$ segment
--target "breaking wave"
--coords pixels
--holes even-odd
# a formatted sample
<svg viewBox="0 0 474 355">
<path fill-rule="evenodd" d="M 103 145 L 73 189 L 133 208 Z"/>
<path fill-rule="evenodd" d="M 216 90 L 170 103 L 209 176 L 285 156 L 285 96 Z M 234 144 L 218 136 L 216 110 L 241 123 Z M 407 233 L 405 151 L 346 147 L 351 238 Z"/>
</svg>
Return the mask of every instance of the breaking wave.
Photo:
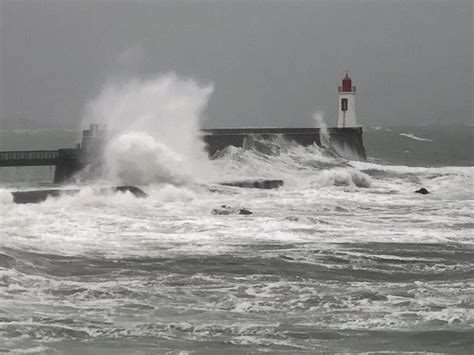
<svg viewBox="0 0 474 355">
<path fill-rule="evenodd" d="M 134 185 L 144 185 L 160 183 L 166 183 L 183 184 L 192 180 L 192 176 L 190 168 L 187 164 L 186 157 L 178 153 L 159 141 L 149 134 L 140 132 L 131 132 L 122 134 L 112 138 L 108 143 L 105 152 L 108 164 L 109 172 L 121 182 Z"/>
<path fill-rule="evenodd" d="M 218 153 L 212 162 L 215 171 L 220 171 L 219 179 L 228 180 L 256 178 L 283 179 L 286 185 L 295 187 L 310 186 L 342 186 L 371 187 L 371 178 L 366 174 L 353 167 L 349 161 L 341 157 L 331 148 L 322 148 L 316 145 L 305 147 L 284 139 L 281 135 L 276 135 L 272 138 L 263 139 L 257 135 L 247 138 L 244 149 L 231 146 Z"/>
<path fill-rule="evenodd" d="M 199 129 L 203 112 L 213 91 L 212 85 L 202 85 L 191 79 L 180 78 L 173 73 L 146 80 L 134 79 L 118 82 L 108 82 L 97 97 L 88 104 L 84 122 L 104 125 L 107 129 L 104 152 L 105 170 L 103 174 L 106 179 L 119 183 L 144 185 L 148 184 L 171 183 L 181 184 L 189 180 L 198 180 L 210 173 L 207 155 L 204 150 L 204 144 L 200 138 Z"/>
</svg>

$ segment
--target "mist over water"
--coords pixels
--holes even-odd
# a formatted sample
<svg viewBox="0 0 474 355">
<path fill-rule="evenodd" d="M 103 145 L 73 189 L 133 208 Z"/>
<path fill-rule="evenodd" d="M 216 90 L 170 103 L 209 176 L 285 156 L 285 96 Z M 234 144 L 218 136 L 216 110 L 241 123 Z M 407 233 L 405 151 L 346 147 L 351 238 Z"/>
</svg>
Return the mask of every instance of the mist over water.
<svg viewBox="0 0 474 355">
<path fill-rule="evenodd" d="M 105 85 L 98 97 L 87 105 L 85 123 L 96 123 L 102 125 L 106 132 L 104 154 L 106 177 L 118 183 L 145 185 L 143 184 L 175 183 L 179 184 L 209 176 L 210 166 L 199 131 L 203 113 L 213 89 L 212 85 L 201 85 L 193 80 L 181 78 L 172 73 L 150 79 L 122 79 L 117 82 L 110 82 Z"/>
</svg>

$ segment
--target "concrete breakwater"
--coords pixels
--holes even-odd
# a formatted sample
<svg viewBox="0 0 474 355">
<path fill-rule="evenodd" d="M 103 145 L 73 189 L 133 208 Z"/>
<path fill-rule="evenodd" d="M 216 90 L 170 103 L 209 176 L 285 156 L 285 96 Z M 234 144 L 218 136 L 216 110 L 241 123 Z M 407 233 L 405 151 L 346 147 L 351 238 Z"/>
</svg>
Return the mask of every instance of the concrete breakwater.
<svg viewBox="0 0 474 355">
<path fill-rule="evenodd" d="M 320 128 L 241 128 L 236 129 L 203 129 L 203 139 L 206 143 L 209 154 L 212 155 L 216 152 L 223 149 L 228 146 L 245 147 L 245 142 L 249 136 L 256 136 L 264 139 L 280 135 L 286 139 L 297 143 L 304 146 L 315 144 L 322 147 Z M 362 127 L 348 127 L 344 128 L 327 128 L 327 138 L 331 146 L 342 152 L 349 151 L 354 154 L 350 158 L 357 158 L 361 160 L 366 160 L 366 154 L 362 136 Z"/>
<path fill-rule="evenodd" d="M 16 191 L 11 193 L 13 198 L 13 202 L 19 204 L 38 203 L 42 202 L 51 197 L 57 197 L 70 195 L 74 195 L 80 193 L 81 189 L 41 189 L 43 190 L 38 190 Z M 97 192 L 101 194 L 106 194 L 118 192 L 129 192 L 136 197 L 141 198 L 147 197 L 147 194 L 140 189 L 136 187 L 132 186 L 116 186 L 112 187 L 99 188 Z"/>
<path fill-rule="evenodd" d="M 75 148 L 67 149 L 36 151 L 12 151 L 0 152 L 0 167 L 37 166 L 55 166 L 54 183 L 62 183 L 68 181 L 75 174 L 92 164 L 100 164 L 100 152 L 103 140 L 97 125 L 91 125 L 90 130 L 84 130 L 81 144 L 77 144 Z M 202 129 L 202 138 L 211 157 L 219 151 L 229 146 L 246 148 L 252 137 L 260 140 L 271 139 L 278 136 L 301 145 L 306 146 L 316 144 L 322 146 L 320 128 L 240 128 L 238 129 Z M 361 127 L 349 127 L 345 128 L 328 128 L 326 138 L 335 151 L 342 155 L 352 159 L 366 160 L 366 153 L 363 143 Z"/>
</svg>

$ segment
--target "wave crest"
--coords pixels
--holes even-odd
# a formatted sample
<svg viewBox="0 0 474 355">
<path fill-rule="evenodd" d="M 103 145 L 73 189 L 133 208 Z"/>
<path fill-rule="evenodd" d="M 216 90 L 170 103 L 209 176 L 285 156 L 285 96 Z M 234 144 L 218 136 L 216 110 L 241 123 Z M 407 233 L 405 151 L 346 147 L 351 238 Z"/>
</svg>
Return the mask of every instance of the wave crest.
<svg viewBox="0 0 474 355">
<path fill-rule="evenodd" d="M 105 179 L 130 184 L 174 183 L 181 184 L 193 178 L 209 175 L 209 165 L 204 143 L 200 138 L 200 120 L 209 98 L 213 91 L 213 85 L 201 85 L 193 80 L 179 77 L 173 73 L 146 80 L 141 80 L 134 78 L 120 82 L 110 82 L 106 84 L 99 95 L 87 105 L 85 123 L 94 123 L 106 125 L 105 147 L 103 158 L 108 174 Z"/>
</svg>

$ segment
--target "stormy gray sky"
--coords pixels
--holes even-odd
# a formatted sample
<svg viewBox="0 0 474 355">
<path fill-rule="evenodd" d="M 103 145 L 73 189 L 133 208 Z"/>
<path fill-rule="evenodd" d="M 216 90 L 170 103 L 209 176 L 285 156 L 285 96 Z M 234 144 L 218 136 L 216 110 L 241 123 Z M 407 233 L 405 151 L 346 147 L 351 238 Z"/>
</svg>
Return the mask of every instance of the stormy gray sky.
<svg viewBox="0 0 474 355">
<path fill-rule="evenodd" d="M 141 1 L 69 0 L 44 1 L 0 0 L 0 117 L 2 121 L 23 118 L 75 127 L 81 122 L 86 103 L 97 95 L 103 83 L 124 69 L 144 77 L 172 71 L 205 83 L 214 82 L 215 89 L 208 106 L 205 127 L 280 126 L 313 126 L 312 115 L 316 109 L 323 110 L 329 126 L 336 125 L 337 87 L 344 72 L 347 68 L 358 88 L 357 98 L 358 122 L 364 126 L 443 124 L 464 124 L 473 122 L 473 5 L 471 0 L 340 1 L 336 0 L 289 1 Z"/>
</svg>

